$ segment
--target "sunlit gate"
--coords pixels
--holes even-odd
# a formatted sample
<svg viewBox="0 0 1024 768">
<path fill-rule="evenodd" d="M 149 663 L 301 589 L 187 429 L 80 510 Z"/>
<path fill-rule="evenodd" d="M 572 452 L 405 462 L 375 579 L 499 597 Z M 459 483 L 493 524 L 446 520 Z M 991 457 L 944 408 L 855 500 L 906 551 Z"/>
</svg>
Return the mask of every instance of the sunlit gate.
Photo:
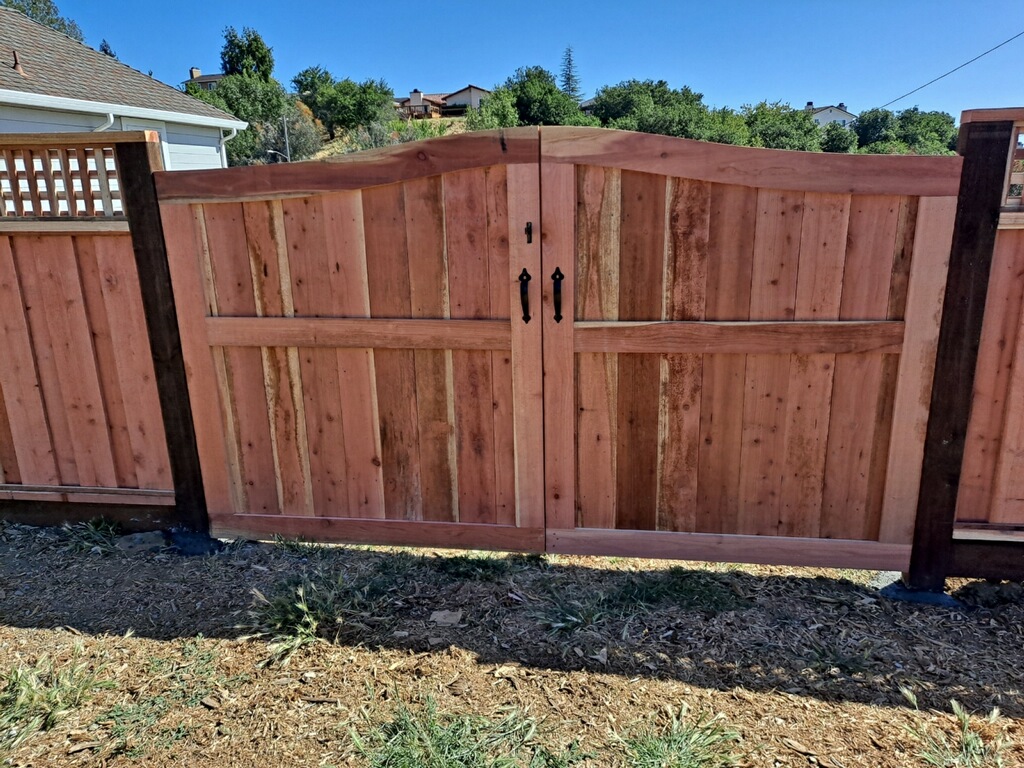
<svg viewBox="0 0 1024 768">
<path fill-rule="evenodd" d="M 548 301 L 560 294 L 561 320 L 550 310 L 544 316 L 547 548 L 557 552 L 905 569 L 909 562 L 942 300 L 961 166 L 960 158 L 869 157 L 756 150 L 591 129 L 543 128 L 542 137 L 543 270 Z"/>
<path fill-rule="evenodd" d="M 540 277 L 538 138 L 535 129 L 458 137 L 321 163 L 157 175 L 157 185 L 176 298 L 212 531 L 215 535 L 282 536 L 386 543 L 543 550 L 543 483 L 541 322 L 523 323 L 520 273 Z"/>
</svg>

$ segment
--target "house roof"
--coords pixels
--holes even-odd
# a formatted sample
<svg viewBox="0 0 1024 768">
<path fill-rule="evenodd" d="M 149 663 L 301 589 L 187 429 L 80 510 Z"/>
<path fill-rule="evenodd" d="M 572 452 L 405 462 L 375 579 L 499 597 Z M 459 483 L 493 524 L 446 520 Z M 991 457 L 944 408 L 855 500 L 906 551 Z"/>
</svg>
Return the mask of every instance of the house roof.
<svg viewBox="0 0 1024 768">
<path fill-rule="evenodd" d="M 848 111 L 848 110 L 837 105 L 827 105 L 829 106 L 815 107 L 811 110 L 811 115 L 816 115 L 822 112 L 832 109 L 855 118 L 855 114 Z"/>
<path fill-rule="evenodd" d="M 468 90 L 473 89 L 486 93 L 492 93 L 489 89 L 484 88 L 471 84 L 470 84 L 455 91 L 449 92 L 442 97 L 445 99 Z"/>
<path fill-rule="evenodd" d="M 120 115 L 170 120 L 176 115 L 181 115 L 181 122 L 241 129 L 247 125 L 227 113 L 148 76 L 63 34 L 29 19 L 22 13 L 0 6 L 0 103 L 13 103 L 69 111 L 114 112 Z"/>
<path fill-rule="evenodd" d="M 423 101 L 430 102 L 443 106 L 445 102 L 444 101 L 446 97 L 445 94 L 435 93 L 430 94 L 422 93 L 421 97 Z M 401 104 L 410 101 L 410 97 L 405 97 L 396 100 L 396 103 Z"/>
</svg>

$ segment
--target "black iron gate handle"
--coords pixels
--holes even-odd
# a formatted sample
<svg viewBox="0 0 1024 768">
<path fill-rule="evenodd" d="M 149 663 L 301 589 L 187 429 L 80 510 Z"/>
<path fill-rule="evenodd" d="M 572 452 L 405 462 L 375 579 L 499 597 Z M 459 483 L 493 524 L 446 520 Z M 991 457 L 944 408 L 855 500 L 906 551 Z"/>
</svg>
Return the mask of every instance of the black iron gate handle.
<svg viewBox="0 0 1024 768">
<path fill-rule="evenodd" d="M 524 323 L 528 323 L 530 319 L 529 308 L 528 282 L 532 279 L 526 268 L 524 268 L 519 276 L 520 286 L 520 294 Z"/>
<path fill-rule="evenodd" d="M 554 315 L 555 322 L 561 322 L 563 316 L 561 311 L 562 305 L 562 283 L 564 276 L 557 266 L 552 276 L 554 287 L 553 293 L 555 314 Z"/>
</svg>

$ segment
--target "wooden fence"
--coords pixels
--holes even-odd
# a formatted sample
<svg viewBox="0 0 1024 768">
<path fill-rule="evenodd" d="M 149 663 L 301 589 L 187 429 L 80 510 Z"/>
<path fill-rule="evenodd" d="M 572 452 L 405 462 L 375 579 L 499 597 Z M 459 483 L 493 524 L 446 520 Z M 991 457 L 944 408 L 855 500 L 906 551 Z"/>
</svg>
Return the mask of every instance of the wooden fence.
<svg viewBox="0 0 1024 768">
<path fill-rule="evenodd" d="M 899 569 L 917 586 L 940 588 L 946 574 L 994 576 L 1024 574 L 1024 505 L 1018 465 L 1024 461 L 1024 321 L 1020 135 L 1024 112 L 965 113 L 960 158 L 836 156 L 747 149 L 592 129 L 521 129 L 444 138 L 324 162 L 165 174 L 146 136 L 9 138 L 0 143 L 0 399 L 0 513 L 23 499 L 166 505 L 175 521 L 226 536 L 284 535 L 328 540 Z"/>
<path fill-rule="evenodd" d="M 12 512 L 16 502 L 72 502 L 124 506 L 173 506 L 175 495 L 133 241 L 123 203 L 117 148 L 147 142 L 148 136 L 141 134 L 0 135 L 0 390 L 0 498 L 5 512 Z"/>
</svg>

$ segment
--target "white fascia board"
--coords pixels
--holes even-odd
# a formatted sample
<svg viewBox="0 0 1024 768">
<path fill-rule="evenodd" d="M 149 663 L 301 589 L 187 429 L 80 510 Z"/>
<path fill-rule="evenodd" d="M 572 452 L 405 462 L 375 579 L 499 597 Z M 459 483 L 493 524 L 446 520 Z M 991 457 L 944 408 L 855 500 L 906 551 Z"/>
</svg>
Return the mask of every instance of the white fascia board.
<svg viewBox="0 0 1024 768">
<path fill-rule="evenodd" d="M 18 106 L 63 111 L 100 114 L 105 115 L 112 113 L 120 117 L 130 117 L 161 121 L 179 124 L 242 130 L 249 126 L 247 122 L 226 118 L 218 118 L 171 111 L 66 98 L 26 92 L 0 89 L 0 103 Z"/>
</svg>

